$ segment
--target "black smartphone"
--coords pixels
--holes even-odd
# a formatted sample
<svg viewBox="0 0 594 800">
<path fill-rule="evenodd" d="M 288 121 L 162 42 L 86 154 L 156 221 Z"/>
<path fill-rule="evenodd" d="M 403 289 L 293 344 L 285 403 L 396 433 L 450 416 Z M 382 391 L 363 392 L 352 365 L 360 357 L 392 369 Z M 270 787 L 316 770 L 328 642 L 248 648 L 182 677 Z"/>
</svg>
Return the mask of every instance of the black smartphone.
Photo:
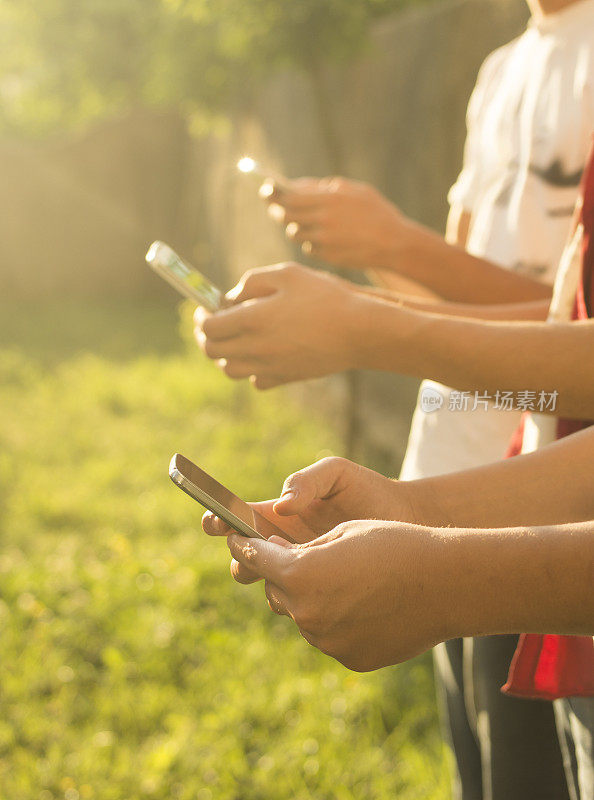
<svg viewBox="0 0 594 800">
<path fill-rule="evenodd" d="M 172 481 L 187 494 L 224 521 L 236 531 L 245 537 L 267 539 L 274 534 L 294 543 L 294 539 L 260 514 L 244 501 L 205 472 L 183 455 L 176 453 L 170 461 L 169 474 Z"/>
</svg>

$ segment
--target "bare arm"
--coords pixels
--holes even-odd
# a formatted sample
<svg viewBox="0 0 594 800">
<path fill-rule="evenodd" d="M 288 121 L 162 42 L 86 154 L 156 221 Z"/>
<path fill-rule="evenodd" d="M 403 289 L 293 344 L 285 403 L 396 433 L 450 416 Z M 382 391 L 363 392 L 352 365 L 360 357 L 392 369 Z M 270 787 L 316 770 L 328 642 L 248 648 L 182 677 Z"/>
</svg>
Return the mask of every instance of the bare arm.
<svg viewBox="0 0 594 800">
<path fill-rule="evenodd" d="M 452 474 L 414 481 L 394 481 L 344 458 L 325 458 L 291 475 L 285 480 L 280 499 L 256 505 L 276 526 L 287 531 L 294 540 L 303 543 L 316 539 L 339 524 L 358 519 L 385 519 L 436 528 L 488 528 L 537 526 L 594 520 L 594 493 L 590 490 L 594 469 L 594 428 L 589 428 L 531 454 Z M 204 519 L 204 530 L 213 535 L 227 535 L 231 529 L 208 513 Z M 252 582 L 256 576 L 236 566 L 234 577 L 243 582 Z"/>
<path fill-rule="evenodd" d="M 425 312 L 436 313 L 449 316 L 488 320 L 525 320 L 544 321 L 547 317 L 550 303 L 549 299 L 535 300 L 520 303 L 480 304 L 458 303 L 440 300 L 436 298 L 427 298 L 421 295 L 409 295 L 391 290 L 372 287 L 362 287 L 358 290 L 363 293 L 390 301 L 412 310 Z"/>
<path fill-rule="evenodd" d="M 368 184 L 336 178 L 332 179 L 304 179 L 292 182 L 291 190 L 267 194 L 267 199 L 285 210 L 283 220 L 291 239 L 303 245 L 307 253 L 334 265 L 367 270 L 379 269 L 383 275 L 382 282 L 386 285 L 386 274 L 392 272 L 423 286 L 434 295 L 453 302 L 482 304 L 515 303 L 551 297 L 550 287 L 468 254 L 464 249 L 469 217 L 460 209 L 454 209 L 449 223 L 450 237 L 456 244 L 449 244 L 438 234 L 404 216 L 394 205 Z"/>
<path fill-rule="evenodd" d="M 365 331 L 365 336 L 353 336 L 349 343 L 356 349 L 353 366 L 398 372 L 422 377 L 427 376 L 461 390 L 495 392 L 499 390 L 518 391 L 559 391 L 555 412 L 563 416 L 586 419 L 594 418 L 594 371 L 590 368 L 592 349 L 594 345 L 594 321 L 549 324 L 542 322 L 493 322 L 452 317 L 402 308 L 384 300 L 359 295 L 348 320 L 354 331 Z"/>
<path fill-rule="evenodd" d="M 449 245 L 436 233 L 412 221 L 408 221 L 406 234 L 397 242 L 392 243 L 394 263 L 401 274 L 429 287 L 446 300 L 463 303 L 484 303 L 488 304 L 515 303 L 551 298 L 551 288 L 547 285 L 498 266 L 491 262 L 473 256 L 457 245 Z"/>
<path fill-rule="evenodd" d="M 594 631 L 594 595 L 591 590 L 594 573 L 594 524 L 590 522 L 560 526 L 484 530 L 435 529 L 378 521 L 356 521 L 340 525 L 325 535 L 304 545 L 288 546 L 281 541 L 247 540 L 234 534 L 229 537 L 229 548 L 236 563 L 265 577 L 268 602 L 276 613 L 291 616 L 306 640 L 352 669 L 367 671 L 403 661 L 444 640 L 455 637 L 525 632 L 591 635 Z"/>
<path fill-rule="evenodd" d="M 516 457 L 470 470 L 413 481 L 396 483 L 393 493 L 404 492 L 411 509 L 412 520 L 435 526 L 450 525 L 457 527 L 487 527 L 530 526 L 582 521 L 594 519 L 594 493 L 591 488 L 594 471 L 594 427 L 565 438 L 533 453 Z"/>
<path fill-rule="evenodd" d="M 274 506 L 279 526 L 288 515 L 306 516 L 311 528 L 319 531 L 350 519 L 376 517 L 435 527 L 480 528 L 545 525 L 594 520 L 594 493 L 591 488 L 594 471 L 594 427 L 590 427 L 530 454 L 459 472 L 411 481 L 393 481 L 343 458 L 324 459 L 288 477 L 283 486 L 283 494 Z"/>
<path fill-rule="evenodd" d="M 437 301 L 442 299 L 437 294 L 418 282 L 404 277 L 393 270 L 387 269 L 376 269 L 367 271 L 369 276 L 373 283 L 401 296 L 407 306 L 409 298 L 423 304 L 424 308 L 429 308 L 430 304 L 428 301 Z M 471 216 L 470 212 L 464 210 L 462 206 L 457 205 L 451 207 L 447 219 L 445 240 L 449 244 L 465 248 L 470 226 Z M 472 312 L 465 316 L 475 316 Z M 415 305 L 411 307 L 419 307 Z"/>
<path fill-rule="evenodd" d="M 543 320 L 547 318 L 550 297 L 521 303 L 481 304 L 460 303 L 444 300 L 419 283 L 405 278 L 392 270 L 376 270 L 370 272 L 370 276 L 380 288 L 368 288 L 369 292 L 400 303 L 408 308 L 421 311 L 432 311 L 447 315 L 469 317 L 479 319 L 506 320 Z M 471 223 L 471 214 L 458 204 L 450 207 L 447 221 L 445 240 L 450 245 L 465 248 Z"/>
<path fill-rule="evenodd" d="M 380 269 L 366 270 L 369 278 L 376 287 L 382 287 L 376 290 L 380 292 L 385 290 L 387 294 L 392 293 L 402 296 L 408 296 L 424 302 L 428 305 L 441 299 L 435 292 L 423 285 L 392 270 Z"/>
</svg>

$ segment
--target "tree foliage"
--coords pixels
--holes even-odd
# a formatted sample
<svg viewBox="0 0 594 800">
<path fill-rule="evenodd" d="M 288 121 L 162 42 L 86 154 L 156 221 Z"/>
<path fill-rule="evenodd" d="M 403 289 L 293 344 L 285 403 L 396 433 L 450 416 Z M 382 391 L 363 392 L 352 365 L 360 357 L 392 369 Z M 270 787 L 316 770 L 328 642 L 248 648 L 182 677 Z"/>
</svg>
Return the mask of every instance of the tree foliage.
<svg viewBox="0 0 594 800">
<path fill-rule="evenodd" d="M 40 135 L 56 130 L 75 127 L 90 120 L 137 106 L 175 107 L 185 112 L 219 113 L 240 102 L 266 76 L 289 63 L 307 69 L 324 61 L 349 58 L 364 46 L 372 19 L 413 0 L 210 0 L 43 0 L 4 0 L 0 7 L 0 127 L 5 130 Z"/>
</svg>

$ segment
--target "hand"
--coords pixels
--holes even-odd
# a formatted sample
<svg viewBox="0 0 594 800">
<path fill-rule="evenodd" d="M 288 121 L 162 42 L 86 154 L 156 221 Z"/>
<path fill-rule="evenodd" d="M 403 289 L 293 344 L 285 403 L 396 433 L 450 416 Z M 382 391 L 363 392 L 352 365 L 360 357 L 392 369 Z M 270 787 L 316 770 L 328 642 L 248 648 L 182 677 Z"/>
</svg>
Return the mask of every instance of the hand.
<svg viewBox="0 0 594 800">
<path fill-rule="evenodd" d="M 288 189 L 277 190 L 273 182 L 266 181 L 259 192 L 270 204 L 271 217 L 284 223 L 287 237 L 301 244 L 303 252 L 337 266 L 361 269 L 384 268 L 397 269 L 399 251 L 413 234 L 413 229 L 398 209 L 369 184 L 339 178 L 322 179 L 304 178 L 290 182 Z"/>
<path fill-rule="evenodd" d="M 413 506 L 410 489 L 412 483 L 392 481 L 373 471 L 342 458 L 331 457 L 323 459 L 304 469 L 291 475 L 285 480 L 279 500 L 250 504 L 298 543 L 305 543 L 325 534 L 340 523 L 355 519 L 375 517 L 403 520 L 419 523 L 424 521 Z M 209 512 L 203 516 L 203 530 L 210 535 L 227 536 L 234 531 L 223 521 Z M 233 577 L 241 583 L 252 583 L 260 577 L 243 565 L 233 562 L 230 569 Z"/>
<path fill-rule="evenodd" d="M 355 288 L 346 281 L 296 264 L 287 264 L 249 271 L 226 297 L 231 306 L 211 315 L 199 307 L 194 315 L 196 340 L 206 355 L 215 360 L 228 376 L 235 379 L 250 378 L 257 388 L 262 389 L 293 381 L 320 376 L 349 369 L 354 365 L 357 337 L 351 307 L 359 296 Z"/>
<path fill-rule="evenodd" d="M 447 571 L 442 568 L 445 532 L 398 523 L 370 521 L 356 521 L 342 524 L 325 535 L 305 544 L 291 545 L 275 537 L 268 541 L 246 539 L 233 533 L 228 539 L 229 548 L 235 561 L 265 578 L 265 590 L 270 607 L 275 613 L 290 616 L 309 643 L 356 671 L 368 671 L 409 659 L 450 636 L 452 631 L 444 601 L 449 592 Z"/>
<path fill-rule="evenodd" d="M 277 528 L 282 530 L 297 543 L 305 543 L 315 538 L 318 534 L 311 528 L 297 515 L 286 514 L 282 516 L 276 513 L 274 507 L 278 501 L 272 500 L 263 502 L 248 504 L 266 520 L 270 521 Z M 235 532 L 226 522 L 208 510 L 202 517 L 202 526 L 205 533 L 211 536 L 227 536 Z M 233 560 L 230 566 L 231 576 L 240 583 L 249 584 L 261 579 L 260 575 Z M 260 528 L 259 531 L 265 536 L 269 537 L 269 531 Z M 270 540 L 278 540 L 278 537 L 270 537 Z"/>
</svg>

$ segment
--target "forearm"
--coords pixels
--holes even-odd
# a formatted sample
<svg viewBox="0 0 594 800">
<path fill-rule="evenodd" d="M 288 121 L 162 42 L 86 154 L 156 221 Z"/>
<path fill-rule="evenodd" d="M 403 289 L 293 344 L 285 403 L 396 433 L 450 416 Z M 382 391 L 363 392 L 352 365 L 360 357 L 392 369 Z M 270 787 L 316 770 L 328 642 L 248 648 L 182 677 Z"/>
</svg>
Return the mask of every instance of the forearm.
<svg viewBox="0 0 594 800">
<path fill-rule="evenodd" d="M 441 299 L 435 292 L 419 283 L 398 273 L 393 270 L 385 269 L 375 269 L 367 271 L 367 275 L 375 286 L 368 287 L 369 291 L 376 291 L 381 294 L 385 292 L 386 296 L 408 296 L 424 302 L 428 304 Z"/>
<path fill-rule="evenodd" d="M 435 568 L 440 576 L 448 637 L 525 632 L 588 635 L 594 634 L 594 522 L 558 526 L 489 530 L 466 530 L 444 531 L 439 566 Z"/>
<path fill-rule="evenodd" d="M 461 247 L 449 244 L 439 235 L 416 223 L 408 221 L 405 235 L 401 235 L 387 246 L 390 253 L 385 260 L 390 262 L 390 268 L 427 287 L 446 300 L 465 303 L 494 304 L 510 302 L 522 302 L 537 299 L 550 298 L 551 290 L 549 286 L 496 265 L 486 260 L 472 256 Z"/>
<path fill-rule="evenodd" d="M 497 322 L 448 317 L 443 315 L 413 311 L 383 300 L 361 295 L 352 299 L 349 325 L 353 327 L 352 346 L 352 361 L 354 367 L 392 371 L 441 381 L 461 391 L 481 391 L 492 397 L 497 391 L 558 392 L 555 408 L 548 409 L 551 413 L 581 419 L 594 419 L 594 373 L 589 367 L 594 337 L 594 323 L 590 321 L 553 324 L 542 322 Z"/>
<path fill-rule="evenodd" d="M 412 510 L 412 522 L 435 526 L 472 527 L 505 527 L 521 525 L 529 526 L 575 522 L 594 519 L 594 493 L 592 489 L 592 475 L 594 471 L 594 428 L 589 428 L 527 455 L 519 456 L 474 469 L 407 482 L 397 482 L 394 486 L 395 498 L 399 500 L 398 493 L 405 492 L 409 506 Z M 400 500 L 395 506 L 398 514 L 403 505 Z"/>
<path fill-rule="evenodd" d="M 402 293 L 395 291 L 390 288 L 362 287 L 360 291 L 395 303 L 412 310 L 433 313 L 438 313 L 443 315 L 488 320 L 538 320 L 543 321 L 547 318 L 549 307 L 549 299 L 534 300 L 521 303 L 507 303 L 491 305 L 483 304 L 456 303 L 447 301 L 443 301 L 438 298 L 427 299 L 422 296 Z"/>
</svg>

